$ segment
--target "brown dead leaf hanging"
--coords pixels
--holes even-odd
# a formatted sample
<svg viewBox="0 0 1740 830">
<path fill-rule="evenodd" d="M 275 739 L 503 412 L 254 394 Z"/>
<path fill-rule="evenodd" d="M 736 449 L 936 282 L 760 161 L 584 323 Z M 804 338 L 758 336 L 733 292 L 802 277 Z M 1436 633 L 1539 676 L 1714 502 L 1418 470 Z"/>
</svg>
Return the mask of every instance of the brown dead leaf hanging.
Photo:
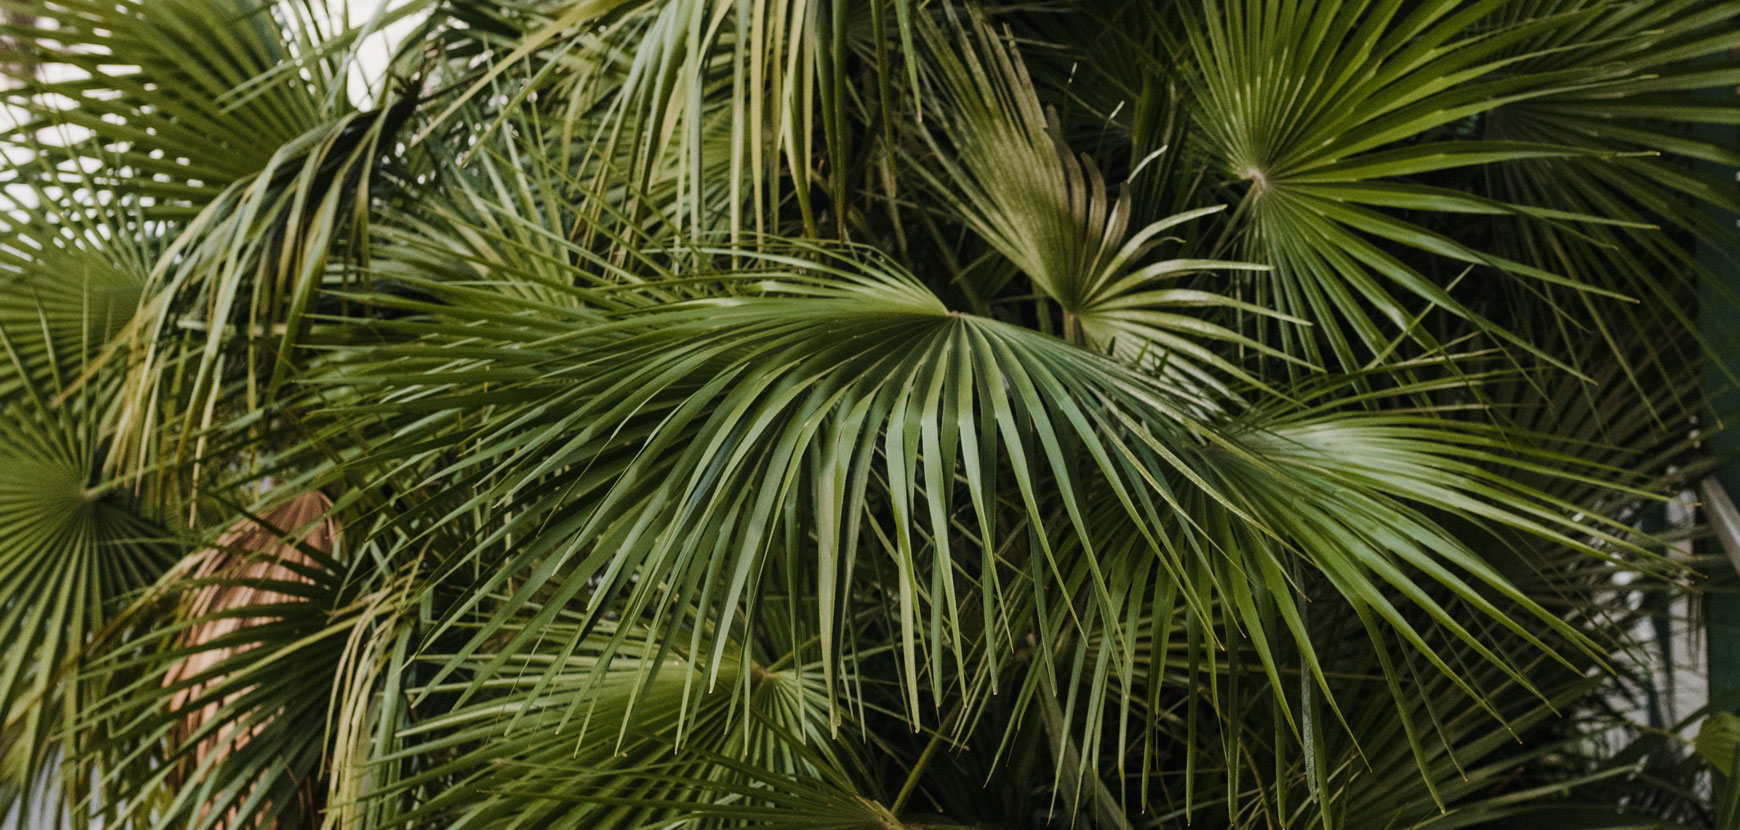
<svg viewBox="0 0 1740 830">
<path fill-rule="evenodd" d="M 192 590 L 181 615 L 183 620 L 198 620 L 226 611 L 301 601 L 299 597 L 249 583 L 311 581 L 294 567 L 320 567 L 301 547 L 332 553 L 341 529 L 328 515 L 333 502 L 317 491 L 303 494 L 260 515 L 260 521 L 244 520 L 223 534 L 212 547 L 201 551 L 183 563 L 190 580 L 219 580 Z M 178 745 L 184 745 L 246 690 L 238 690 L 196 708 L 183 710 L 218 680 L 196 683 L 171 695 L 171 709 L 182 714 L 174 735 Z M 236 735 L 234 726 L 226 726 L 200 739 L 172 779 L 177 788 L 207 759 L 227 754 L 267 728 L 270 720 L 264 720 Z M 182 659 L 164 675 L 163 686 L 172 686 L 201 674 L 252 646 L 236 645 L 199 650 Z M 272 622 L 271 618 L 237 616 L 199 621 L 182 636 L 182 648 L 195 648 L 248 627 Z M 312 782 L 304 780 L 297 795 L 306 808 L 299 811 L 310 827 L 315 826 Z M 250 825 L 232 809 L 216 827 L 220 830 L 233 830 Z M 291 830 L 280 824 L 277 830 Z"/>
</svg>

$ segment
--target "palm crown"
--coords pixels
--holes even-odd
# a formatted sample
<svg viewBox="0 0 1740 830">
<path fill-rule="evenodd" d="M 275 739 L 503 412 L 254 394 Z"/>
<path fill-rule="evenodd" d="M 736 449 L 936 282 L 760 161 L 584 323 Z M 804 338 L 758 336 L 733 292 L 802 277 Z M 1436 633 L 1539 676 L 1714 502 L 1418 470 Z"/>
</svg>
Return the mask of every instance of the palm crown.
<svg viewBox="0 0 1740 830">
<path fill-rule="evenodd" d="M 1733 101 L 1703 93 L 1739 82 L 1740 11 L 1724 0 L 1213 0 L 975 4 L 772 0 L 410 0 L 349 17 L 312 3 L 265 0 L 3 2 L 11 108 L 0 295 L 0 801 L 82 826 L 347 828 L 1472 827 L 1535 819 L 1584 828 L 1709 822 L 1688 751 L 1612 708 L 1648 689 L 1634 629 L 1689 576 L 1638 524 L 1701 470 L 1697 246 L 1730 246 L 1740 145 L 1699 132 L 1735 122 Z M 389 30 L 397 46 L 382 79 L 357 88 L 357 56 Z"/>
</svg>

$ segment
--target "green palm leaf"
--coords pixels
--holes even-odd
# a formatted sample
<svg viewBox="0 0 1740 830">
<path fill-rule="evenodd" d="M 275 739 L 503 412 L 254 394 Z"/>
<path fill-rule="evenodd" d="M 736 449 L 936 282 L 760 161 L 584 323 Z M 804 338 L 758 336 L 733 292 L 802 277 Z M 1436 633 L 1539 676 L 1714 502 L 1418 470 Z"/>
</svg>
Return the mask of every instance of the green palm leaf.
<svg viewBox="0 0 1740 830">
<path fill-rule="evenodd" d="M 904 0 L 409 0 L 366 7 L 289 0 L 0 0 L 0 100 L 16 115 L 0 142 L 0 803 L 85 828 L 870 828 L 1703 826 L 1729 818 L 1692 743 L 1668 733 L 1687 681 L 1666 635 L 1698 578 L 1676 497 L 1718 466 L 1700 448 L 1727 413 L 1709 412 L 1696 319 L 1719 310 L 1708 251 L 1732 245 L 1729 127 L 1738 12 L 1723 0 L 1190 0 L 1174 3 L 919 4 Z"/>
</svg>

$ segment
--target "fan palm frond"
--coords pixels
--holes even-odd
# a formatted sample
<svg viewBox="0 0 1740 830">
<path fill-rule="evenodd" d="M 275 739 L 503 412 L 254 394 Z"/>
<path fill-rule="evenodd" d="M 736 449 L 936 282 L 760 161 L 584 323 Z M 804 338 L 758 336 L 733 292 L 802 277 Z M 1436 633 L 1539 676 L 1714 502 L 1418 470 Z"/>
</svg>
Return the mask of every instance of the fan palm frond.
<svg viewBox="0 0 1740 830">
<path fill-rule="evenodd" d="M 297 0 L 0 0 L 0 100 L 19 118 L 0 134 L 0 809 L 30 801 L 79 828 L 394 827 L 1281 828 L 1708 826 L 1733 810 L 1705 796 L 1724 774 L 1668 729 L 1648 636 L 1701 578 L 1650 518 L 1719 464 L 1699 447 L 1719 424 L 1695 320 L 1724 300 L 1705 249 L 1732 247 L 1739 198 L 1711 166 L 1740 163 L 1740 150 L 1687 128 L 1731 124 L 1740 14 L 1728 0 L 1191 0 L 1163 3 L 738 0 L 402 0 L 367 10 Z M 385 44 L 385 72 L 361 90 L 361 56 Z"/>
</svg>

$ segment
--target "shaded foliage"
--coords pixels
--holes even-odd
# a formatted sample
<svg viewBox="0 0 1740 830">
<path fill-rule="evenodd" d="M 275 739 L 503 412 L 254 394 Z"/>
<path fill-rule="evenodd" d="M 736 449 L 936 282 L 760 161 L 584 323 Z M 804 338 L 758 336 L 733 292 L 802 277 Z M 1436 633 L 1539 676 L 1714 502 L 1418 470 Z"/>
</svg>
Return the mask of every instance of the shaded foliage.
<svg viewBox="0 0 1740 830">
<path fill-rule="evenodd" d="M 1740 146 L 1693 139 L 1688 125 L 1734 125 L 1733 104 L 1702 93 L 1739 83 L 1740 12 L 1721 0 L 1218 0 L 988 4 L 774 0 L 408 0 L 350 16 L 297 0 L 0 0 L 5 102 L 26 117 L 6 133 L 0 276 L 0 717 L 0 806 L 37 801 L 79 827 L 830 828 L 1708 826 L 1732 813 L 1701 790 L 1721 761 L 1645 724 L 1658 685 L 1640 629 L 1697 576 L 1639 527 L 1700 474 L 1696 245 L 1731 246 L 1736 192 L 1696 163 L 1740 164 Z M 393 53 L 383 77 L 358 85 L 353 70 L 387 32 Z"/>
</svg>

